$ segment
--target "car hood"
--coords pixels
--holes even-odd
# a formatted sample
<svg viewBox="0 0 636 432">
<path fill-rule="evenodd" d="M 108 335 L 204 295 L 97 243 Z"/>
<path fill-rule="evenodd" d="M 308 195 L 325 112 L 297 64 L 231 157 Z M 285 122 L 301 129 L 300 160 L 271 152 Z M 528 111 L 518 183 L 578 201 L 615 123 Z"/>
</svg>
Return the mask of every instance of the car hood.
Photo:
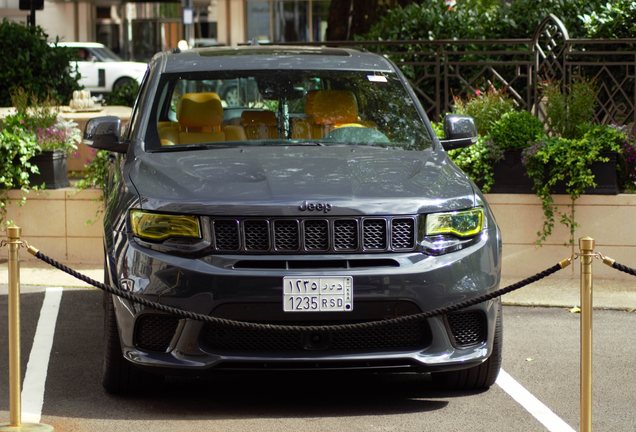
<svg viewBox="0 0 636 432">
<path fill-rule="evenodd" d="M 442 151 L 406 151 L 397 149 L 361 146 L 244 146 L 231 148 L 145 153 L 134 159 L 129 174 L 144 209 L 182 213 L 255 216 L 308 214 L 307 209 L 319 208 L 333 216 L 359 214 L 413 214 L 425 212 L 471 208 L 475 201 L 472 182 L 453 164 Z"/>
</svg>

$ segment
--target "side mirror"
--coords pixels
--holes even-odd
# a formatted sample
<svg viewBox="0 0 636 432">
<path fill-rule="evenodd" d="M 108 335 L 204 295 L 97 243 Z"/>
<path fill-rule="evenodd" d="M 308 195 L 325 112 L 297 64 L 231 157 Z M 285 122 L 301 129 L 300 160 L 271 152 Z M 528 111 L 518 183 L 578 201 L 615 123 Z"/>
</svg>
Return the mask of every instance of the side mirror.
<svg viewBox="0 0 636 432">
<path fill-rule="evenodd" d="M 445 139 L 440 140 L 444 149 L 448 150 L 466 147 L 474 144 L 478 141 L 478 136 L 474 120 L 470 115 L 447 114 L 444 119 L 444 127 Z"/>
<path fill-rule="evenodd" d="M 86 146 L 97 149 L 121 153 L 127 153 L 129 144 L 121 141 L 121 119 L 114 116 L 105 116 L 91 119 L 86 124 L 83 137 L 83 142 Z"/>
</svg>

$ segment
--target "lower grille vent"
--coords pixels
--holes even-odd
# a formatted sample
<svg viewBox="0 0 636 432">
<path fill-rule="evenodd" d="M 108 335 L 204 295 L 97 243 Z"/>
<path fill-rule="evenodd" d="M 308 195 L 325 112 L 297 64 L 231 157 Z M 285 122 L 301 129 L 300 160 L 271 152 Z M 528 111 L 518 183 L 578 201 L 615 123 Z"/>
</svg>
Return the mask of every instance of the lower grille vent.
<svg viewBox="0 0 636 432">
<path fill-rule="evenodd" d="M 242 260 L 238 261 L 234 264 L 234 268 L 239 269 L 247 269 L 251 268 L 258 269 L 327 269 L 371 268 L 400 267 L 399 261 L 391 259 L 358 259 L 356 260 L 298 260 L 294 261 L 278 260 Z"/>
<path fill-rule="evenodd" d="M 486 323 L 484 314 L 480 312 L 475 311 L 473 312 L 466 312 L 447 315 L 446 318 L 448 325 L 457 346 L 464 347 L 478 344 L 484 342 L 486 339 Z"/>
<path fill-rule="evenodd" d="M 247 352 L 259 351 L 264 352 L 294 352 L 310 350 L 331 350 L 335 351 L 356 350 L 384 350 L 400 348 L 424 348 L 430 341 L 430 334 L 425 323 L 421 322 L 412 322 L 392 325 L 385 327 L 361 331 L 353 331 L 349 330 L 314 333 L 300 331 L 296 332 L 281 332 L 263 331 L 248 329 L 236 329 L 217 326 L 210 324 L 204 324 L 201 335 L 201 342 L 207 349 L 224 351 Z M 292 323 L 296 325 L 327 325 L 348 324 L 352 322 L 330 322 Z M 271 322 L 270 324 L 292 324 L 288 323 Z"/>
<path fill-rule="evenodd" d="M 179 318 L 167 315 L 154 315 L 151 314 L 140 317 L 137 323 L 135 336 L 136 346 L 141 349 L 155 351 L 166 352 L 178 327 L 179 322 Z"/>
</svg>

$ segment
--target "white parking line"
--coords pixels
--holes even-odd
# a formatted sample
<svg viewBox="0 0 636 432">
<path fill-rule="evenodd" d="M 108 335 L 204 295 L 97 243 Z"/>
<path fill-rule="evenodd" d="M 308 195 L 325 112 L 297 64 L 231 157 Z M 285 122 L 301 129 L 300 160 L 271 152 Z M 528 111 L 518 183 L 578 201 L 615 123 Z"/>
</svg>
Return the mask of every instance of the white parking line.
<svg viewBox="0 0 636 432">
<path fill-rule="evenodd" d="M 553 412 L 507 373 L 502 368 L 498 377 L 496 383 L 508 394 L 523 407 L 540 422 L 551 432 L 575 432 L 575 430 Z"/>
<path fill-rule="evenodd" d="M 38 323 L 25 375 L 22 392 L 22 423 L 40 423 L 46 379 L 59 308 L 62 296 L 63 288 L 47 288 Z"/>
</svg>

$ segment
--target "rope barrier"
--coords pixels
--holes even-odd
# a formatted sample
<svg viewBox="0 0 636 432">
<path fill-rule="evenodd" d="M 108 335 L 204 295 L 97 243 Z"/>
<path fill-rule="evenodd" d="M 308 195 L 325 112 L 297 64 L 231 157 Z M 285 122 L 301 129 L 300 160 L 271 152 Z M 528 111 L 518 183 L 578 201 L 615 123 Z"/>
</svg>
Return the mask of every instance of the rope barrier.
<svg viewBox="0 0 636 432">
<path fill-rule="evenodd" d="M 613 259 L 605 257 L 602 257 L 604 263 L 617 270 L 631 275 L 636 277 L 636 270 L 634 269 L 618 263 L 613 260 Z"/>
<path fill-rule="evenodd" d="M 200 321 L 225 327 L 258 330 L 262 331 L 291 332 L 306 331 L 311 332 L 357 330 L 368 330 L 416 321 L 420 321 L 466 308 L 498 297 L 521 288 L 546 277 L 566 267 L 571 263 L 572 259 L 566 259 L 555 265 L 535 275 L 503 288 L 473 299 L 422 313 L 382 320 L 351 324 L 312 326 L 279 325 L 252 323 L 225 319 L 196 313 L 172 307 L 145 299 L 130 292 L 109 286 L 83 275 L 43 254 L 31 245 L 26 249 L 34 256 L 52 266 L 74 277 L 111 294 L 156 310 L 183 318 Z"/>
</svg>

